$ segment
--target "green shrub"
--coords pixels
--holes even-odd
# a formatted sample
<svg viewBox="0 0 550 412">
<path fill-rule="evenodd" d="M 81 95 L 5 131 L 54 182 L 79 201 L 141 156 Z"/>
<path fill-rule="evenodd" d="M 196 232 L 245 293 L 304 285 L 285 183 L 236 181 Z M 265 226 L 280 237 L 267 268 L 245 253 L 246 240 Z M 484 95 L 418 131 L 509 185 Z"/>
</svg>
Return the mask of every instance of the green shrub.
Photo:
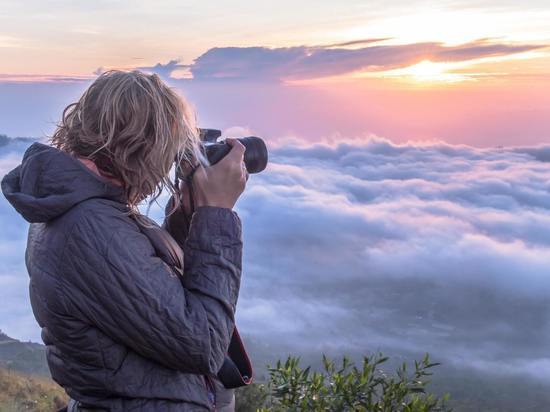
<svg viewBox="0 0 550 412">
<path fill-rule="evenodd" d="M 284 362 L 278 361 L 275 367 L 269 367 L 270 377 L 267 387 L 260 385 L 238 392 L 237 411 L 247 412 L 255 409 L 261 411 L 322 412 L 326 411 L 383 412 L 448 412 L 452 410 L 446 406 L 447 396 L 440 398 L 426 392 L 427 378 L 432 375 L 431 370 L 438 363 L 431 363 L 428 354 L 419 362 L 414 361 L 414 369 L 409 372 L 407 364 L 403 363 L 393 375 L 386 374 L 379 367 L 389 359 L 380 355 L 364 357 L 361 367 L 356 367 L 346 356 L 338 366 L 331 360 L 323 355 L 323 372 L 313 372 L 310 367 L 301 369 L 298 358 L 290 357 Z M 249 398 L 242 397 L 245 393 Z"/>
</svg>

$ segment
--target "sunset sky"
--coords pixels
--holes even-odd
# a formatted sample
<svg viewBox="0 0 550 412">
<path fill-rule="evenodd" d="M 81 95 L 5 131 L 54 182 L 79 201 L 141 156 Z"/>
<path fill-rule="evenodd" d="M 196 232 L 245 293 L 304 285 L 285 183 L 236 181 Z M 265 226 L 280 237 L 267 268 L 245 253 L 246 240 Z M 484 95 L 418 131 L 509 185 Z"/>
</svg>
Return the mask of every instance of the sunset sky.
<svg viewBox="0 0 550 412">
<path fill-rule="evenodd" d="M 189 97 L 205 126 L 225 128 L 240 126 L 273 139 L 297 137 L 313 140 L 376 135 L 399 142 L 411 140 L 437 140 L 481 146 L 535 144 L 550 141 L 550 6 L 546 0 L 525 2 L 480 0 L 456 1 L 303 1 L 254 2 L 242 0 L 229 3 L 217 1 L 83 1 L 0 1 L 0 134 L 42 136 L 51 132 L 64 106 L 76 98 L 99 72 L 112 68 L 154 70 Z"/>
</svg>

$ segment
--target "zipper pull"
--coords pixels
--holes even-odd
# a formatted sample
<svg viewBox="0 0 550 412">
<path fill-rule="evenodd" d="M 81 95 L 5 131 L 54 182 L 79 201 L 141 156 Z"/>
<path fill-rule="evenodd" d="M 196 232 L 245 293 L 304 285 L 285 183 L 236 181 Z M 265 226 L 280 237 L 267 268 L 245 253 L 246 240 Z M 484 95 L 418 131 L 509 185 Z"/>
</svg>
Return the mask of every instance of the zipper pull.
<svg viewBox="0 0 550 412">
<path fill-rule="evenodd" d="M 207 396 L 214 408 L 214 412 L 217 410 L 216 407 L 216 399 L 215 388 L 213 383 L 208 375 L 204 375 L 205 383 L 205 385 L 207 389 Z"/>
</svg>

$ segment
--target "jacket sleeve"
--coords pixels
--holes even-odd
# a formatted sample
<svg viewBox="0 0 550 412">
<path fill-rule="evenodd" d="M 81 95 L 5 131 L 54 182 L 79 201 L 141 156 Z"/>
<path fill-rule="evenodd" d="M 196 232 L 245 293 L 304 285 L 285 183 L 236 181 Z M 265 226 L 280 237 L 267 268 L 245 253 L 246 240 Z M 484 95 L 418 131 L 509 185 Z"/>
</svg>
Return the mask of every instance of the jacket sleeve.
<svg viewBox="0 0 550 412">
<path fill-rule="evenodd" d="M 168 367 L 189 373 L 216 374 L 222 365 L 234 327 L 234 314 L 240 283 L 242 251 L 241 224 L 238 215 L 229 209 L 209 207 L 201 207 L 193 215 L 186 244 L 186 266 L 183 279 L 173 274 L 171 269 L 156 255 L 148 239 L 125 217 L 118 217 L 124 224 L 98 218 L 86 217 L 87 224 L 80 224 L 70 237 L 64 252 L 64 261 L 71 264 L 71 286 L 77 293 L 70 295 L 70 305 L 93 325 L 107 335 L 143 356 L 154 360 Z"/>
<path fill-rule="evenodd" d="M 195 241 L 201 236 L 201 243 L 208 244 L 210 233 L 217 233 L 218 230 L 224 228 L 216 224 L 212 225 L 203 232 L 197 233 L 195 227 L 189 224 L 194 221 L 195 212 L 190 222 L 180 208 L 169 215 L 168 212 L 172 206 L 173 196 L 171 196 L 166 206 L 165 210 L 166 216 L 162 225 L 163 228 L 168 231 L 184 251 L 185 267 L 185 277 L 183 283 L 191 288 L 195 287 L 188 283 L 189 278 L 188 275 L 196 272 L 202 263 L 202 253 L 196 253 L 204 248 Z M 228 209 L 209 207 L 202 207 L 197 210 L 204 209 L 199 213 L 203 213 L 205 208 L 211 210 L 211 214 L 218 213 L 228 213 Z M 235 313 L 235 305 L 232 306 L 231 313 Z M 201 289 L 204 294 L 209 294 L 203 287 Z M 235 212 L 230 212 L 235 216 L 237 216 Z M 188 238 L 191 232 L 193 236 Z M 235 295 L 235 304 L 237 297 Z"/>
</svg>

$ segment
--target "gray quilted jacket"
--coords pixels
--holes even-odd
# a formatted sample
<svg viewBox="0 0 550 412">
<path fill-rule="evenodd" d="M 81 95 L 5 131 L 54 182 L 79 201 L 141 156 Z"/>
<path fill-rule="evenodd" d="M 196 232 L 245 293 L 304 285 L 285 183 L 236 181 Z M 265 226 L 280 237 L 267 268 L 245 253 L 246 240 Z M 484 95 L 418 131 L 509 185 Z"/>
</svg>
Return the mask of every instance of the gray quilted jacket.
<svg viewBox="0 0 550 412">
<path fill-rule="evenodd" d="M 42 338 L 47 347 L 47 360 L 53 378 L 73 399 L 108 408 L 112 411 L 205 411 L 215 409 L 207 391 L 207 380 L 213 379 L 223 362 L 234 326 L 234 314 L 240 285 L 242 250 L 240 219 L 235 212 L 225 208 L 201 207 L 194 214 L 188 229 L 177 226 L 177 214 L 164 222 L 184 251 L 185 261 L 184 277 L 176 276 L 168 265 L 156 255 L 152 245 L 133 220 L 124 213 L 127 209 L 122 189 L 97 176 L 78 160 L 60 150 L 41 143 L 34 143 L 25 152 L 22 163 L 2 179 L 2 191 L 11 204 L 30 224 L 26 254 L 26 263 L 30 278 L 30 295 L 33 312 L 42 330 Z"/>
</svg>

